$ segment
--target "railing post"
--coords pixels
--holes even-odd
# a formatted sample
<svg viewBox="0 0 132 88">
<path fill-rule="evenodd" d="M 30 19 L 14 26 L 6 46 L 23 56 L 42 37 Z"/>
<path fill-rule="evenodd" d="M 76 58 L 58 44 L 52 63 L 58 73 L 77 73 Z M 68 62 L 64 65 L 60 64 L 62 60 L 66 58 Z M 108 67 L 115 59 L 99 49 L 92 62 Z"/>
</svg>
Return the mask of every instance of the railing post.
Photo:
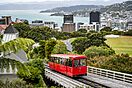
<svg viewBox="0 0 132 88">
<path fill-rule="evenodd" d="M 96 70 L 95 74 L 97 75 L 98 71 L 97 72 L 97 68 L 95 68 L 95 72 Z"/>
<path fill-rule="evenodd" d="M 113 73 L 113 79 L 115 79 L 115 73 Z"/>
<path fill-rule="evenodd" d="M 106 71 L 106 77 L 108 77 L 108 71 Z"/>
<path fill-rule="evenodd" d="M 123 81 L 125 82 L 126 81 L 125 77 L 125 73 L 123 76 Z"/>
<path fill-rule="evenodd" d="M 93 68 L 91 66 L 91 72 L 93 75 Z"/>
<path fill-rule="evenodd" d="M 101 70 L 99 68 L 100 74 L 101 77 Z"/>
</svg>

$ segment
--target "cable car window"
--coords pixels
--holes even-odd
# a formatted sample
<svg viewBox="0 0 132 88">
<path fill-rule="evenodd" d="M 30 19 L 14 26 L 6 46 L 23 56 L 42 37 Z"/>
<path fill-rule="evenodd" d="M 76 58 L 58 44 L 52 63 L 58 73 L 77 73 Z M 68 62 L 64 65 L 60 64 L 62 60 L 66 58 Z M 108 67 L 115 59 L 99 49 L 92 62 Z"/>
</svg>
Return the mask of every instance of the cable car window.
<svg viewBox="0 0 132 88">
<path fill-rule="evenodd" d="M 56 57 L 56 63 L 60 62 L 59 61 L 58 57 L 57 59 Z"/>
<path fill-rule="evenodd" d="M 54 60 L 54 57 L 51 57 L 51 62 L 54 62 L 55 58 Z"/>
<path fill-rule="evenodd" d="M 72 67 L 72 60 L 71 59 L 67 59 L 66 63 L 68 67 L 69 66 Z"/>
<path fill-rule="evenodd" d="M 60 64 L 62 64 L 62 58 L 60 58 Z"/>
<path fill-rule="evenodd" d="M 58 64 L 61 64 L 62 57 L 61 59 L 59 56 L 58 60 Z"/>
<path fill-rule="evenodd" d="M 61 64 L 62 58 L 58 58 L 58 63 Z"/>
<path fill-rule="evenodd" d="M 57 63 L 57 59 L 58 58 L 54 57 L 54 62 Z"/>
<path fill-rule="evenodd" d="M 66 59 L 64 58 L 62 58 L 62 65 L 65 65 Z"/>
<path fill-rule="evenodd" d="M 52 57 L 52 62 L 55 62 L 55 57 Z"/>
<path fill-rule="evenodd" d="M 79 65 L 79 60 L 74 60 L 74 67 L 78 67 Z"/>
<path fill-rule="evenodd" d="M 80 59 L 80 66 L 86 66 L 86 59 Z"/>
<path fill-rule="evenodd" d="M 59 64 L 60 64 L 60 58 L 58 57 L 56 57 L 56 63 Z"/>
</svg>

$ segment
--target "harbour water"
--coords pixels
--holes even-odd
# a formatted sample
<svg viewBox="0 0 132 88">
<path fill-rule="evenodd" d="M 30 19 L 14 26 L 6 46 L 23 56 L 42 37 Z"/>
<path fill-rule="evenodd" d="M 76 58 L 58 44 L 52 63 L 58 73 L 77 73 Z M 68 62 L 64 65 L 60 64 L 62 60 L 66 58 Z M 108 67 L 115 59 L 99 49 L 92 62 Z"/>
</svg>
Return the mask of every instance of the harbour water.
<svg viewBox="0 0 132 88">
<path fill-rule="evenodd" d="M 3 16 L 12 16 L 12 20 L 15 21 L 16 18 L 25 19 L 26 19 L 30 22 L 28 23 L 31 23 L 31 21 L 36 20 L 51 21 L 52 21 L 58 24 L 58 26 L 62 26 L 63 21 L 63 17 L 61 16 L 51 16 L 49 15 L 53 13 L 40 13 L 39 14 L 40 10 L 0 10 L 0 17 Z M 87 23 L 89 22 L 89 17 L 74 17 L 74 22 L 76 23 L 80 22 Z"/>
</svg>

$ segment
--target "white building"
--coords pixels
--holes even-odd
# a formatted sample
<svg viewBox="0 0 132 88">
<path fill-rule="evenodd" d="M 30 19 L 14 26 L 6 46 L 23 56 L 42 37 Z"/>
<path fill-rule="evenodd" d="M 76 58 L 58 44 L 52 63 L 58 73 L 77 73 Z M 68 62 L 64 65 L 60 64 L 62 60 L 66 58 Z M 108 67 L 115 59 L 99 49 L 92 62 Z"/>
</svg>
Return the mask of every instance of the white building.
<svg viewBox="0 0 132 88">
<path fill-rule="evenodd" d="M 95 30 L 93 24 L 85 23 L 82 25 L 81 24 L 79 29 L 86 29 L 88 32 L 92 30 Z"/>
<path fill-rule="evenodd" d="M 11 40 L 18 38 L 19 34 L 19 32 L 10 24 L 5 30 L 3 35 L 3 39 L 2 43 L 5 43 L 10 41 Z"/>
<path fill-rule="evenodd" d="M 44 22 L 44 26 L 46 26 L 52 29 L 55 29 L 55 22 Z"/>
<path fill-rule="evenodd" d="M 19 32 L 10 24 L 5 30 L 3 35 L 2 44 L 3 44 L 10 41 L 15 39 L 19 37 Z M 20 49 L 22 50 L 17 51 L 19 52 L 13 53 L 14 52 L 10 53 L 12 52 L 6 52 L 7 55 L 3 57 L 7 58 L 14 59 L 17 61 L 20 61 L 22 63 L 27 62 L 28 59 L 26 54 L 24 50 Z M 9 72 L 6 72 L 6 69 L 4 69 L 4 72 L 1 72 L 0 70 L 0 74 L 3 74 L 5 78 L 6 79 L 7 78 L 11 78 L 7 75 L 5 74 L 15 74 L 17 70 L 16 68 L 15 73 L 14 72 L 11 67 L 10 65 L 10 69 Z M 4 55 L 2 51 L 0 57 L 2 57 Z M 8 54 L 9 53 L 11 54 Z"/>
<path fill-rule="evenodd" d="M 56 22 L 52 22 L 48 21 L 50 22 L 46 21 L 45 22 L 41 20 L 35 20 L 34 22 L 33 20 L 31 26 L 44 26 L 48 27 L 52 29 L 55 29 L 56 24 L 54 23 Z"/>
<path fill-rule="evenodd" d="M 32 26 L 44 26 L 43 21 L 41 20 L 36 20 L 32 21 L 31 27 Z"/>
<path fill-rule="evenodd" d="M 3 36 L 2 42 L 3 44 L 10 41 L 15 39 L 19 37 L 19 32 L 10 24 L 5 30 Z M 20 50 L 16 53 L 11 53 L 11 54 L 6 56 L 6 58 L 11 58 L 17 60 L 21 62 L 24 62 L 28 60 L 25 52 L 23 51 L 25 50 Z"/>
<path fill-rule="evenodd" d="M 127 28 L 128 30 L 132 30 L 132 21 L 131 21 L 127 23 Z"/>
</svg>

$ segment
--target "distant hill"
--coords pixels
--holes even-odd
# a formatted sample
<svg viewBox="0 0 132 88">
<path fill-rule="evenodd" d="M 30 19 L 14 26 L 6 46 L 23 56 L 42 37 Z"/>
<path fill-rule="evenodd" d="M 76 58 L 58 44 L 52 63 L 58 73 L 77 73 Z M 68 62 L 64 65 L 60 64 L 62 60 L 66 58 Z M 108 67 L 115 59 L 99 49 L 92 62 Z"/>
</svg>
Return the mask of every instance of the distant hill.
<svg viewBox="0 0 132 88">
<path fill-rule="evenodd" d="M 97 10 L 101 12 L 105 12 L 108 11 L 106 12 L 113 11 L 128 11 L 132 10 L 132 1 L 125 1 L 125 2 L 113 4 L 108 6 L 98 5 L 78 5 L 66 7 L 60 7 L 52 9 L 44 10 L 46 11 L 41 11 L 42 13 L 45 12 L 73 12 L 84 11 L 82 12 L 87 11 Z"/>
<path fill-rule="evenodd" d="M 105 7 L 101 5 L 74 5 L 76 6 L 63 7 L 58 7 L 56 8 L 43 11 L 40 12 L 72 12 L 86 10 L 100 10 L 98 9 Z"/>
<path fill-rule="evenodd" d="M 51 2 L 45 1 L 47 2 L 42 2 L 26 3 L 12 3 L 4 4 L 0 4 L 0 10 L 42 10 L 41 12 L 73 12 L 75 13 L 81 11 L 81 13 L 84 13 L 85 11 L 98 10 L 102 12 L 111 11 L 128 11 L 132 10 L 132 0 L 131 1 L 127 1 L 120 3 L 113 4 L 108 6 L 98 5 L 82 5 L 68 6 L 70 5 L 68 1 L 67 3 L 64 1 L 63 0 L 64 4 L 60 4 L 60 3 L 54 1 L 53 3 L 53 1 Z M 43 10 L 44 9 L 48 9 L 47 10 Z M 68 7 L 63 7 L 66 6 Z M 53 8 L 56 7 L 58 8 Z M 51 9 L 52 8 L 54 9 Z"/>
<path fill-rule="evenodd" d="M 116 11 L 131 11 L 132 9 L 132 1 L 125 1 L 127 2 L 112 4 L 114 5 L 105 6 L 105 7 L 100 9 L 101 12 L 105 12 Z"/>
</svg>

